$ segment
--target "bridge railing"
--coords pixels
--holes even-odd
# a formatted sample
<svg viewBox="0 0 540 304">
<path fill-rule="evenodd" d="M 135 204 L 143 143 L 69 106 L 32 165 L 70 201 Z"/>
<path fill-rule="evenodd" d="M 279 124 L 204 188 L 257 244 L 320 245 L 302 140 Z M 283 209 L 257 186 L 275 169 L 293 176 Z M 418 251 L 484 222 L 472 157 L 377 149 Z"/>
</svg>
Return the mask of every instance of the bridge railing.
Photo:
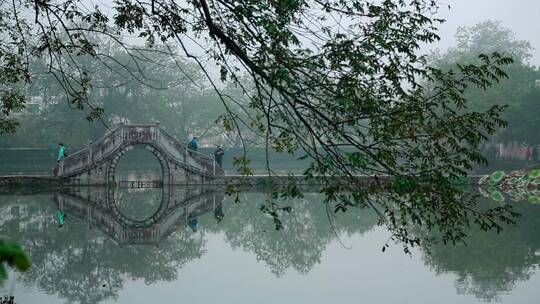
<svg viewBox="0 0 540 304">
<path fill-rule="evenodd" d="M 123 126 L 120 126 L 104 136 L 99 140 L 94 143 L 92 143 L 87 147 L 63 159 L 61 175 L 67 175 L 84 169 L 93 164 L 94 160 L 100 159 L 114 151 L 122 144 L 122 135 Z"/>
<path fill-rule="evenodd" d="M 221 170 L 215 161 L 213 157 L 204 154 L 187 148 L 187 144 L 182 143 L 172 136 L 161 129 L 161 133 L 159 137 L 159 143 L 166 151 L 168 153 L 176 159 L 180 159 L 184 161 L 185 165 L 191 168 L 199 170 L 211 175 L 215 174 L 215 172 L 221 172 Z M 219 170 L 214 170 L 217 168 Z"/>
<path fill-rule="evenodd" d="M 148 142 L 156 142 L 160 132 L 159 126 L 155 125 L 121 125 L 94 143 L 92 143 L 87 147 L 63 159 L 61 174 L 66 175 L 82 170 L 93 164 L 94 160 L 98 160 L 108 156 L 112 152 L 113 152 L 126 141 L 143 143 Z"/>
<path fill-rule="evenodd" d="M 61 165 L 60 175 L 65 176 L 83 171 L 98 161 L 113 154 L 117 149 L 127 142 L 132 143 L 152 143 L 159 147 L 173 159 L 183 163 L 187 167 L 208 175 L 222 175 L 222 171 L 217 164 L 213 157 L 187 148 L 187 144 L 182 143 L 155 124 L 141 124 L 139 125 L 121 125 L 107 134 L 99 140 L 85 148 L 64 158 Z"/>
</svg>

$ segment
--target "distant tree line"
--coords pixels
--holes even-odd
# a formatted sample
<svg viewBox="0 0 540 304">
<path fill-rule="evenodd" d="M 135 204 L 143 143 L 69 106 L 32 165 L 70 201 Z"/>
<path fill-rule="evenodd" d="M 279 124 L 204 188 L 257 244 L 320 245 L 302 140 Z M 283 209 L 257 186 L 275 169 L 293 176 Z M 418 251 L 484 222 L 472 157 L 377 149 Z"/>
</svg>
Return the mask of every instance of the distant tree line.
<svg viewBox="0 0 540 304">
<path fill-rule="evenodd" d="M 517 141 L 531 146 L 540 144 L 540 92 L 540 69 L 530 63 L 532 47 L 530 42 L 519 39 L 512 30 L 505 28 L 499 21 L 485 21 L 472 26 L 459 28 L 456 34 L 457 45 L 442 53 L 438 52 L 433 55 L 432 60 L 439 67 L 448 70 L 457 64 L 465 65 L 478 62 L 478 55 L 495 51 L 511 56 L 514 60 L 513 64 L 507 67 L 506 72 L 509 77 L 501 80 L 499 84 L 485 90 L 474 87 L 467 88 L 466 95 L 470 103 L 470 109 L 481 112 L 495 105 L 499 105 L 507 107 L 502 117 L 508 122 L 508 126 L 499 130 L 490 141 L 499 142 Z"/>
</svg>

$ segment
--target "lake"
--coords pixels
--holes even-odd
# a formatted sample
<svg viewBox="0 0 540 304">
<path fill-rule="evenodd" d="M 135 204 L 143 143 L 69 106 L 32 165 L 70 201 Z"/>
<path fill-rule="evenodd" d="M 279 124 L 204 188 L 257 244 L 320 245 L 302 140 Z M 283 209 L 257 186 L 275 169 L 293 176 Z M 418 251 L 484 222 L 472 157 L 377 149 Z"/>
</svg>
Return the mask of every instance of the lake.
<svg viewBox="0 0 540 304">
<path fill-rule="evenodd" d="M 476 229 L 469 231 L 468 246 L 433 245 L 429 253 L 424 247 L 414 248 L 411 255 L 405 254 L 399 244 L 393 244 L 384 253 L 380 250 L 389 237 L 389 233 L 377 225 L 377 216 L 369 210 L 350 209 L 337 215 L 328 214 L 319 193 L 306 193 L 303 199 L 279 201 L 278 206 L 291 206 L 293 211 L 281 213 L 282 230 L 276 230 L 273 220 L 259 209 L 268 197 L 262 192 L 241 192 L 237 198 L 209 188 L 143 189 L 117 188 L 112 194 L 101 188 L 85 188 L 69 193 L 47 193 L 36 195 L 0 195 L 0 238 L 21 244 L 33 263 L 28 273 L 11 272 L 0 291 L 0 295 L 14 295 L 17 303 L 261 303 L 476 303 L 491 302 L 514 303 L 537 303 L 540 298 L 540 276 L 537 271 L 540 260 L 540 205 L 511 202 L 522 215 L 516 226 L 508 227 L 500 234 L 483 232 Z M 66 213 L 65 224 L 60 228 L 56 222 L 56 212 L 59 207 Z M 109 209 L 102 199 L 108 195 L 114 197 L 115 208 Z M 142 222 L 157 214 L 162 214 L 155 222 Z M 172 205 L 166 210 L 160 207 L 164 199 Z M 497 204 L 484 198 L 482 205 Z"/>
<path fill-rule="evenodd" d="M 384 253 L 381 249 L 390 237 L 389 232 L 377 225 L 378 218 L 372 210 L 349 208 L 347 212 L 335 215 L 326 208 L 320 193 L 304 193 L 304 198 L 277 201 L 278 208 L 292 207 L 290 212 L 280 211 L 280 231 L 271 217 L 260 209 L 269 203 L 268 195 L 254 189 L 227 196 L 222 189 L 189 187 L 144 188 L 145 182 L 160 179 L 159 164 L 156 159 L 140 151 L 134 151 L 121 159 L 117 168 L 116 181 L 143 181 L 142 188 L 118 187 L 114 189 L 83 187 L 66 192 L 17 195 L 5 191 L 0 197 L 0 239 L 21 244 L 33 263 L 28 273 L 9 272 L 9 276 L 0 289 L 0 296 L 14 295 L 16 303 L 177 303 L 367 303 L 538 303 L 540 299 L 540 205 L 506 200 L 521 215 L 515 226 L 507 226 L 500 235 L 475 228 L 468 231 L 467 245 L 437 245 L 413 248 L 410 255 L 404 253 L 401 245 L 392 243 Z M 11 172 L 30 174 L 47 173 L 53 161 L 51 155 L 38 150 L 19 153 L 10 149 L 0 160 L 4 174 Z M 283 158 L 274 166 L 277 171 L 301 173 L 306 163 Z M 57 222 L 57 209 L 65 213 L 65 224 L 60 228 Z M 502 204 L 483 197 L 480 203 L 485 207 Z M 227 174 L 235 172 L 227 157 L 224 164 Z M 256 162 L 256 172 L 264 173 L 264 164 Z"/>
</svg>

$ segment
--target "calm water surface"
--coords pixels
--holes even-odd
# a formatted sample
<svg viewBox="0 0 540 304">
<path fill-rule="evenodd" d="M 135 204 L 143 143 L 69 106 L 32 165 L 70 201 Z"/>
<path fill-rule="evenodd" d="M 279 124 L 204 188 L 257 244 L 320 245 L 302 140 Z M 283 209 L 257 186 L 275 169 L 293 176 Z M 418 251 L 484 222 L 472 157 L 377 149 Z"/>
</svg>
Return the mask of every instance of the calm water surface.
<svg viewBox="0 0 540 304">
<path fill-rule="evenodd" d="M 17 303 L 262 303 L 477 303 L 491 302 L 512 303 L 540 303 L 540 276 L 537 271 L 540 260 L 540 205 L 511 202 L 522 215 L 515 227 L 507 227 L 500 235 L 473 230 L 469 231 L 468 246 L 434 246 L 427 252 L 426 248 L 415 248 L 410 255 L 404 254 L 400 245 L 392 245 L 384 254 L 380 251 L 390 234 L 376 225 L 377 217 L 369 210 L 348 210 L 345 214 L 331 215 L 331 225 L 320 194 L 306 193 L 304 199 L 278 202 L 280 206 L 292 206 L 292 213 L 281 214 L 282 230 L 276 231 L 272 217 L 264 215 L 260 209 L 267 199 L 264 193 L 248 192 L 239 194 L 239 202 L 219 191 L 198 188 L 126 189 L 83 188 L 71 193 L 28 195 L 0 195 L 0 239 L 20 243 L 31 258 L 32 266 L 28 273 L 9 272 L 9 278 L 0 289 L 0 296 L 14 295 Z M 135 150 L 120 160 L 118 181 L 155 180 L 161 174 L 156 160 Z M 2 170 L 24 169 L 31 173 L 47 171 L 51 160 L 22 161 L 20 155 L 14 155 L 14 160 L 3 157 Z M 65 226 L 59 228 L 56 222 L 57 207 L 67 214 Z M 486 206 L 497 204 L 484 199 Z M 30 169 L 21 164 L 34 164 Z"/>
<path fill-rule="evenodd" d="M 70 194 L 0 195 L 0 238 L 22 244 L 33 263 L 29 273 L 10 273 L 9 278 L 0 289 L 0 295 L 14 295 L 17 303 L 317 303 L 540 303 L 540 276 L 537 271 L 540 260 L 540 205 L 513 203 L 517 211 L 523 214 L 515 227 L 508 228 L 500 235 L 471 230 L 467 246 L 434 246 L 428 254 L 424 248 L 416 248 L 411 256 L 404 254 L 399 245 L 393 245 L 384 254 L 380 250 L 390 234 L 376 225 L 377 217 L 368 210 L 352 210 L 331 218 L 336 232 L 331 228 L 320 194 L 306 194 L 304 199 L 279 202 L 284 206 L 293 206 L 292 212 L 281 216 L 283 229 L 277 232 L 272 220 L 259 210 L 266 197 L 261 193 L 240 193 L 240 201 L 209 189 L 180 189 L 84 189 Z M 56 223 L 56 211 L 59 206 L 67 213 L 65 225 L 60 229 Z M 168 209 L 161 206 L 164 199 L 170 204 Z M 114 201 L 114 208 L 107 204 L 107 199 Z"/>
</svg>

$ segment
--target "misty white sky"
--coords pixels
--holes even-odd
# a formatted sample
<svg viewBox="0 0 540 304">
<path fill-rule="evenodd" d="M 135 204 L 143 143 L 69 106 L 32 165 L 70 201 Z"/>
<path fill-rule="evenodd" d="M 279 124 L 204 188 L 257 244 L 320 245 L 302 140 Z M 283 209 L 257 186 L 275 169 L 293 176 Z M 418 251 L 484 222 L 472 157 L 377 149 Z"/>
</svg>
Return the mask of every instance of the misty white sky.
<svg viewBox="0 0 540 304">
<path fill-rule="evenodd" d="M 533 48 L 532 54 L 531 63 L 540 67 L 540 0 L 441 0 L 441 10 L 439 16 L 448 21 L 440 26 L 440 35 L 442 39 L 436 47 L 443 50 L 455 44 L 454 34 L 459 26 L 469 26 L 485 20 L 498 20 L 503 21 L 501 25 L 515 32 L 518 39 L 530 41 Z M 449 11 L 446 4 L 450 4 L 451 8 Z"/>
<path fill-rule="evenodd" d="M 470 26 L 486 20 L 500 20 L 502 26 L 511 30 L 516 33 L 516 38 L 529 41 L 534 49 L 532 53 L 531 63 L 540 67 L 540 0 L 439 0 L 440 10 L 436 17 L 446 19 L 446 23 L 439 26 L 439 33 L 442 39 L 439 43 L 427 46 L 428 49 L 437 49 L 444 50 L 456 43 L 454 38 L 456 31 L 459 26 Z M 106 8 L 111 9 L 114 5 L 112 0 L 97 0 L 98 3 Z M 198 47 L 188 41 L 185 43 L 198 49 Z M 185 0 L 177 0 L 181 3 Z M 192 51 L 198 53 L 197 49 Z M 89 0 L 92 2 L 96 0 Z"/>
</svg>

